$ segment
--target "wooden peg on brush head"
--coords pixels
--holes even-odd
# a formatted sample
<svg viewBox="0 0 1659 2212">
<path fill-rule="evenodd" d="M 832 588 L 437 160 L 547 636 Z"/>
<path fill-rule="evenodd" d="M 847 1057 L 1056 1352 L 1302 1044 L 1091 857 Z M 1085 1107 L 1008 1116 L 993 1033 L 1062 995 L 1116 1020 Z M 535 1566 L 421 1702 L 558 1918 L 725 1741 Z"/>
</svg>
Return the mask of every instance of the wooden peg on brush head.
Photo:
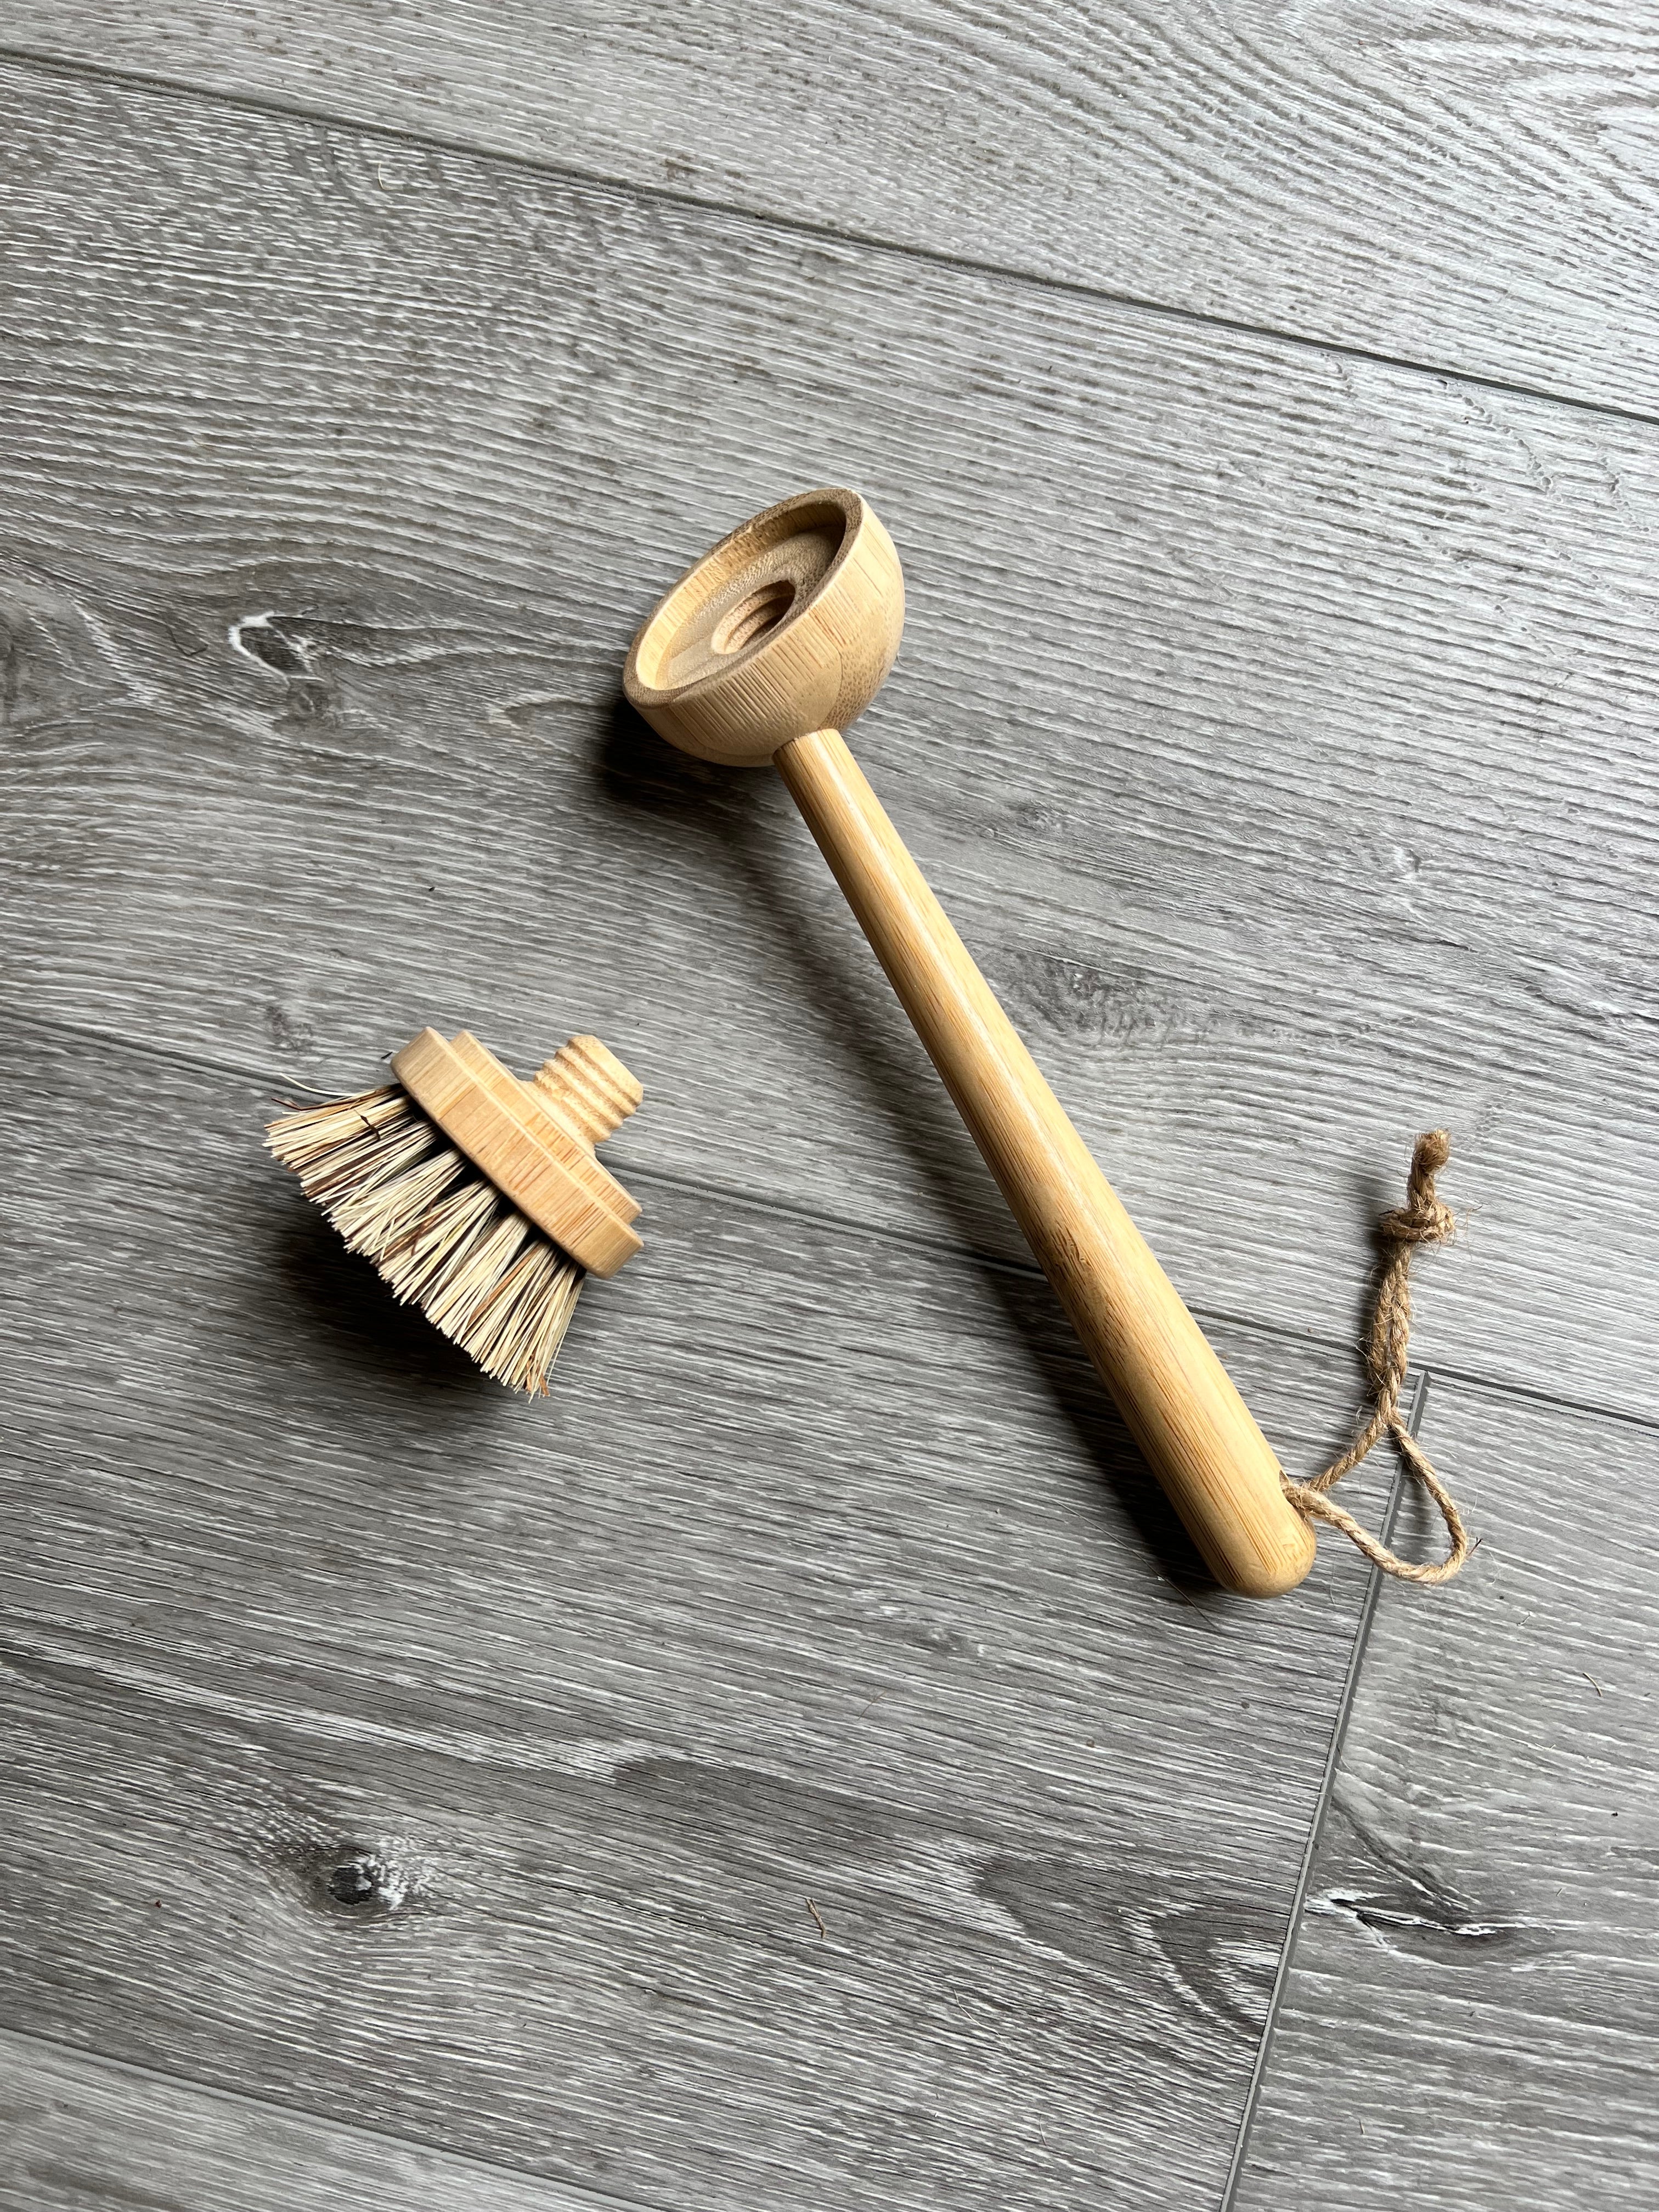
<svg viewBox="0 0 1659 2212">
<path fill-rule="evenodd" d="M 543 1395 L 586 1273 L 611 1277 L 642 1244 L 631 1225 L 640 1206 L 596 1159 L 593 1148 L 639 1106 L 642 1086 L 597 1037 L 574 1036 L 527 1082 L 518 1079 L 466 1030 L 448 1040 L 428 1027 L 392 1059 L 397 1085 L 325 1106 L 298 1110 L 270 1124 L 267 1143 L 339 1230 L 350 1249 L 368 1256 L 400 1299 L 413 1303 L 495 1378 Z"/>
<path fill-rule="evenodd" d="M 848 489 L 820 489 L 785 501 L 744 524 L 687 572 L 635 637 L 623 681 L 629 702 L 671 743 L 706 760 L 777 766 L 1031 1246 L 1139 1445 L 1218 1582 L 1250 1596 L 1271 1596 L 1298 1584 L 1314 1560 L 1314 1534 L 1285 1498 L 1278 1462 L 1213 1352 L 1061 1109 L 866 781 L 840 733 L 869 704 L 894 661 L 903 623 L 903 582 L 894 544 L 867 503 Z"/>
</svg>

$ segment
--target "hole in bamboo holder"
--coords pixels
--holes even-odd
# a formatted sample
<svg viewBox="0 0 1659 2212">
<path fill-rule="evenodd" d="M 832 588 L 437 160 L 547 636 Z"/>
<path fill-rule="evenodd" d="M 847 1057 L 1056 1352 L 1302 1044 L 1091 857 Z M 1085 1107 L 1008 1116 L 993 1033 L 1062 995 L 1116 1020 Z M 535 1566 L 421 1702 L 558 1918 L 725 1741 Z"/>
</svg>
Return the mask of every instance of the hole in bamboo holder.
<svg viewBox="0 0 1659 2212">
<path fill-rule="evenodd" d="M 723 656 L 738 653 L 776 625 L 787 612 L 797 594 L 794 580 L 785 576 L 763 585 L 747 596 L 717 623 L 709 640 L 714 653 Z"/>
</svg>

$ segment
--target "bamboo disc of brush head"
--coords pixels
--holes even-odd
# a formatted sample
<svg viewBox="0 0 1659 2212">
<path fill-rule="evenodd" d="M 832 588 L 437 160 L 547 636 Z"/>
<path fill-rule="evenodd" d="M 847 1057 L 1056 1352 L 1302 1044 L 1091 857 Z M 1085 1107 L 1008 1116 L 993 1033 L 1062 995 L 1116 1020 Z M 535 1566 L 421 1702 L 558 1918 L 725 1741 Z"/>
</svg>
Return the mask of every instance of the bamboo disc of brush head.
<svg viewBox="0 0 1659 2212">
<path fill-rule="evenodd" d="M 1275 1595 L 1300 1583 L 1315 1558 L 1313 1532 L 1285 1498 L 1279 1464 L 1222 1365 L 1069 1121 L 903 845 L 840 734 L 875 696 L 896 655 L 903 617 L 902 580 L 892 542 L 866 501 L 848 490 L 804 493 L 761 514 L 723 540 L 667 593 L 634 641 L 623 679 L 629 701 L 669 742 L 709 760 L 777 766 L 1031 1246 L 1134 1437 L 1218 1582 L 1247 1595 Z"/>
<path fill-rule="evenodd" d="M 419 1106 L 525 1217 L 592 1273 L 608 1278 L 642 1246 L 630 1224 L 641 1209 L 595 1158 L 592 1148 L 634 1111 L 643 1094 L 638 1081 L 596 1037 L 574 1037 L 526 1083 L 517 1079 L 466 1030 L 448 1040 L 429 1027 L 392 1058 L 393 1073 Z"/>
</svg>

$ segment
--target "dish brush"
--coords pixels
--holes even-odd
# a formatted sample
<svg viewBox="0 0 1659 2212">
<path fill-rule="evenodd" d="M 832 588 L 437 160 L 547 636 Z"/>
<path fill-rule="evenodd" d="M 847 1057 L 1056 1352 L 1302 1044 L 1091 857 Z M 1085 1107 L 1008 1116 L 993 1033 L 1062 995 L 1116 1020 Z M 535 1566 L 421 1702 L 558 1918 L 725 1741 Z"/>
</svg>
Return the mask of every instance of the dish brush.
<svg viewBox="0 0 1659 2212">
<path fill-rule="evenodd" d="M 429 1027 L 391 1060 L 396 1083 L 336 1102 L 289 1112 L 268 1125 L 267 1147 L 293 1171 L 353 1251 L 369 1259 L 399 1300 L 413 1304 L 495 1379 L 531 1395 L 544 1395 L 587 1273 L 611 1277 L 642 1246 L 631 1224 L 641 1207 L 595 1158 L 594 1148 L 639 1106 L 642 1086 L 597 1037 L 574 1036 L 527 1081 L 520 1080 L 465 1030 L 448 1040 Z"/>
</svg>

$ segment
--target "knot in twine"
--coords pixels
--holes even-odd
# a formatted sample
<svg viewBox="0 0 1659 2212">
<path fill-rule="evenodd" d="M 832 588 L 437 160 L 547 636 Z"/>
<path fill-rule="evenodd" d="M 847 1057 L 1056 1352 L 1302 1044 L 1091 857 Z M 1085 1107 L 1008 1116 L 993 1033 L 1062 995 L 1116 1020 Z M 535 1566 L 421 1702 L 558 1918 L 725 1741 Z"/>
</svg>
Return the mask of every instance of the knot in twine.
<svg viewBox="0 0 1659 2212">
<path fill-rule="evenodd" d="M 1443 1129 L 1421 1134 L 1413 1150 L 1405 1206 L 1385 1212 L 1377 1223 L 1382 1255 L 1366 1355 L 1373 1410 L 1365 1425 L 1349 1448 L 1308 1485 L 1281 1476 L 1285 1493 L 1297 1511 L 1339 1528 L 1383 1574 L 1423 1584 L 1443 1584 L 1457 1574 L 1474 1548 L 1456 1505 L 1400 1416 L 1400 1399 L 1407 1371 L 1412 1307 L 1408 1277 L 1414 1249 L 1449 1241 L 1456 1231 L 1455 1215 L 1437 1197 L 1434 1179 L 1450 1157 L 1450 1139 Z M 1450 1543 L 1448 1556 L 1439 1563 L 1419 1564 L 1402 1560 L 1326 1495 L 1337 1481 L 1363 1462 L 1385 1434 L 1390 1437 L 1404 1465 L 1425 1488 L 1442 1516 Z"/>
</svg>

